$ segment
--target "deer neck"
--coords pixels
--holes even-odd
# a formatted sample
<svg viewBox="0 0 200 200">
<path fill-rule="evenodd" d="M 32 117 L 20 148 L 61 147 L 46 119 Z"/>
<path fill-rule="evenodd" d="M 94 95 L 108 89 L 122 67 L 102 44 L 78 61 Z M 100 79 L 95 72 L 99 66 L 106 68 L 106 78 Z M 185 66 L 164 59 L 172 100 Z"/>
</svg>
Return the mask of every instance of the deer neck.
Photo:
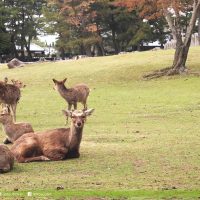
<svg viewBox="0 0 200 200">
<path fill-rule="evenodd" d="M 8 135 L 9 138 L 11 138 L 13 134 L 13 130 L 12 126 L 13 128 L 13 123 L 11 122 L 6 122 L 2 123 L 2 124 L 4 132 Z"/>
<path fill-rule="evenodd" d="M 70 133 L 70 137 L 69 135 L 70 139 L 70 149 L 79 149 L 80 144 L 82 137 L 83 126 L 82 128 L 77 128 L 72 124 L 71 123 Z"/>
<path fill-rule="evenodd" d="M 58 92 L 59 92 L 61 96 L 65 97 L 66 93 L 68 90 L 68 88 L 64 85 L 63 85 L 58 88 Z"/>
<path fill-rule="evenodd" d="M 8 121 L 1 122 L 4 127 L 8 127 L 13 125 L 14 123 L 13 124 L 12 120 L 6 120 Z"/>
</svg>

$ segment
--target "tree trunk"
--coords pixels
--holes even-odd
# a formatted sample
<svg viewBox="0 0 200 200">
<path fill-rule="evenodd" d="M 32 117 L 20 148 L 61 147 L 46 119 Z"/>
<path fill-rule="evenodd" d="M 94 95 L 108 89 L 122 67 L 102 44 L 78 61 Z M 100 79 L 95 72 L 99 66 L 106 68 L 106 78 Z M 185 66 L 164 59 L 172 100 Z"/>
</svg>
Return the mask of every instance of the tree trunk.
<svg viewBox="0 0 200 200">
<path fill-rule="evenodd" d="M 188 26 L 186 31 L 184 40 L 183 41 L 181 31 L 180 16 L 178 11 L 176 14 L 176 16 L 178 24 L 174 25 L 172 16 L 168 9 L 164 8 L 163 6 L 164 14 L 165 18 L 173 34 L 176 39 L 176 49 L 174 57 L 173 65 L 171 67 L 165 68 L 161 70 L 158 70 L 153 73 L 143 76 L 146 79 L 151 79 L 160 77 L 166 75 L 172 75 L 181 74 L 187 70 L 186 67 L 186 62 L 191 42 L 191 39 L 194 27 L 199 13 L 200 5 L 200 0 L 197 1 L 195 0 L 193 2 L 193 10 L 191 18 Z"/>
<path fill-rule="evenodd" d="M 184 72 L 186 72 L 186 62 L 190 46 L 191 40 L 191 36 L 190 39 L 186 44 L 184 44 L 181 39 L 181 41 L 177 40 L 176 49 L 174 57 L 174 59 L 172 67 L 167 74 L 170 75 L 180 74 Z"/>
<path fill-rule="evenodd" d="M 33 60 L 32 55 L 30 49 L 31 36 L 30 38 L 29 36 L 28 43 L 24 37 L 24 40 L 25 46 L 27 53 L 27 59 L 28 61 L 32 61 Z"/>
<path fill-rule="evenodd" d="M 64 48 L 61 47 L 60 50 L 60 55 L 63 61 L 64 59 L 65 61 L 65 52 Z"/>
<path fill-rule="evenodd" d="M 116 54 L 120 53 L 119 52 L 118 45 L 116 39 L 116 34 L 114 30 L 112 30 L 112 39 L 115 51 Z"/>
<path fill-rule="evenodd" d="M 199 9 L 198 16 L 198 40 L 200 46 L 200 11 Z"/>
<path fill-rule="evenodd" d="M 11 57 L 14 58 L 19 58 L 18 52 L 15 45 L 15 36 L 13 33 L 11 36 Z"/>
<path fill-rule="evenodd" d="M 102 47 L 101 43 L 99 43 L 95 45 L 94 50 L 94 56 L 104 56 L 105 54 L 105 52 L 103 46 Z"/>
<path fill-rule="evenodd" d="M 85 55 L 85 54 L 90 57 L 92 57 L 92 54 L 91 47 L 92 46 L 88 45 L 84 47 L 84 52 L 81 53 L 81 55 Z"/>
</svg>

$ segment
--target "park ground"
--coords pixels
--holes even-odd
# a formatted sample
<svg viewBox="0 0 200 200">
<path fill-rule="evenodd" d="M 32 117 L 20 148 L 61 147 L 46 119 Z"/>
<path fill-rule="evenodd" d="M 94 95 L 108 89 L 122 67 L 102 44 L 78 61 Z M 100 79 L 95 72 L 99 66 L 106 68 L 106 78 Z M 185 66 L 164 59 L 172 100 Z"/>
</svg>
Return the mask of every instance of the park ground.
<svg viewBox="0 0 200 200">
<path fill-rule="evenodd" d="M 65 198 L 86 199 L 95 197 L 107 199 L 157 199 L 161 198 L 170 199 L 196 199 L 200 197 L 200 114 L 200 77 L 193 75 L 186 75 L 161 78 L 147 81 L 142 79 L 143 75 L 154 70 L 170 66 L 172 63 L 174 50 L 155 51 L 130 53 L 123 55 L 94 58 L 87 58 L 80 60 L 27 64 L 24 68 L 8 70 L 5 64 L 0 66 L 0 78 L 8 77 L 10 79 L 14 78 L 22 81 L 28 86 L 22 90 L 22 95 L 17 110 L 17 121 L 29 121 L 33 126 L 35 131 L 44 130 L 65 126 L 65 119 L 60 110 L 66 108 L 66 103 L 53 88 L 52 78 L 59 80 L 68 77 L 67 86 L 71 87 L 75 84 L 83 82 L 89 85 L 91 91 L 88 101 L 89 108 L 95 108 L 94 114 L 87 120 L 81 145 L 81 157 L 77 159 L 55 162 L 40 162 L 21 164 L 16 163 L 12 172 L 0 175 L 0 194 L 2 198 L 26 198 L 29 191 L 34 199 L 61 199 Z M 188 68 L 200 72 L 200 47 L 193 47 L 190 51 L 187 64 Z M 0 139 L 2 142 L 6 135 L 0 129 Z M 65 188 L 60 190 L 57 188 Z"/>
</svg>

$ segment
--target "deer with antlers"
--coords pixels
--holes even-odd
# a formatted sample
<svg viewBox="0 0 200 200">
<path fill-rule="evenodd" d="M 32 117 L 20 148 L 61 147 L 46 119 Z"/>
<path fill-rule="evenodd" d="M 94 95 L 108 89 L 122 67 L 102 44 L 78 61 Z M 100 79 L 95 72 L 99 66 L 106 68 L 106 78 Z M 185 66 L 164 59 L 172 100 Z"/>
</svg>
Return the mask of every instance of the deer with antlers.
<svg viewBox="0 0 200 200">
<path fill-rule="evenodd" d="M 66 110 L 68 111 L 63 111 L 64 115 L 65 115 L 71 118 L 71 128 L 59 128 L 51 130 L 44 131 L 42 132 L 28 133 L 22 136 L 17 140 L 15 142 L 11 149 L 17 161 L 22 163 L 26 162 L 43 161 L 51 161 L 49 160 L 56 161 L 61 160 L 69 158 L 78 158 L 80 155 L 79 148 L 80 150 L 80 143 L 81 143 L 84 124 L 87 116 L 91 115 L 94 109 L 91 109 L 83 111 L 72 111 Z"/>
</svg>

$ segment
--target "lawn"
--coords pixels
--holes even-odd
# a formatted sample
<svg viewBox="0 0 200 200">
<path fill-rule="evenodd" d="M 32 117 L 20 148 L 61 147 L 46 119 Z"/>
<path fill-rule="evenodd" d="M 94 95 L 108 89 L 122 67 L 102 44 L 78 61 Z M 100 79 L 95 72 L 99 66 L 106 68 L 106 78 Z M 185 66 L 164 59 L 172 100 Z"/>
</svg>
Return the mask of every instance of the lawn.
<svg viewBox="0 0 200 200">
<path fill-rule="evenodd" d="M 28 86 L 22 90 L 22 95 L 17 110 L 17 121 L 29 121 L 33 126 L 35 131 L 44 130 L 65 126 L 65 119 L 60 110 L 66 108 L 66 103 L 53 88 L 52 78 L 59 80 L 68 78 L 67 83 L 70 87 L 77 83 L 83 82 L 89 85 L 91 91 L 88 101 L 89 108 L 95 108 L 94 114 L 87 120 L 81 145 L 81 157 L 77 159 L 54 162 L 42 162 L 22 164 L 15 163 L 14 171 L 0 175 L 0 196 L 14 198 L 18 196 L 26 196 L 28 191 L 32 191 L 36 198 L 59 199 L 66 195 L 70 198 L 102 197 L 119 199 L 126 198 L 182 198 L 200 198 L 200 140 L 200 87 L 200 78 L 196 76 L 184 76 L 166 77 L 149 81 L 143 80 L 142 75 L 156 69 L 171 66 L 174 50 L 155 51 L 131 53 L 124 55 L 94 58 L 87 58 L 80 60 L 30 64 L 23 68 L 9 70 L 5 65 L 0 65 L 0 80 L 5 77 L 19 79 Z M 199 47 L 191 48 L 187 64 L 189 68 L 200 72 Z M 2 142 L 6 134 L 0 129 L 0 139 Z M 65 190 L 56 190 L 61 185 Z"/>
</svg>

